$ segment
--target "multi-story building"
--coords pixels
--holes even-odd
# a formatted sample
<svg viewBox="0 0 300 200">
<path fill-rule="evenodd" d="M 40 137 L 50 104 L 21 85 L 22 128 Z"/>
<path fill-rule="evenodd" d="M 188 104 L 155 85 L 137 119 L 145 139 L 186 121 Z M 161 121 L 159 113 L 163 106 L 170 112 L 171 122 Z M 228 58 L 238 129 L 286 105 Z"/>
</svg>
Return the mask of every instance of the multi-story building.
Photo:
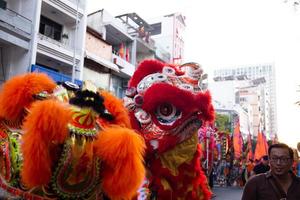
<svg viewBox="0 0 300 200">
<path fill-rule="evenodd" d="M 89 27 L 87 27 L 85 54 L 85 60 L 84 67 L 83 80 L 90 80 L 95 83 L 97 87 L 108 90 L 113 91 L 113 84 L 112 86 L 113 77 L 120 73 L 120 70 L 118 66 L 112 62 L 112 45 L 108 44 L 107 42 L 103 40 L 102 36 L 100 34 Z"/>
<path fill-rule="evenodd" d="M 182 14 L 178 13 L 175 13 L 167 15 L 151 19 L 148 20 L 148 21 L 153 29 L 150 34 L 151 36 L 160 47 L 171 54 L 170 58 L 170 62 L 174 63 L 181 64 L 184 57 L 184 33 L 186 25 L 185 22 L 185 18 Z"/>
<path fill-rule="evenodd" d="M 115 93 L 117 96 L 122 97 L 124 94 L 124 90 L 127 86 L 127 82 L 133 74 L 140 61 L 147 59 L 155 58 L 166 62 L 170 62 L 170 53 L 169 53 L 158 47 L 158 46 L 150 34 L 153 29 L 145 20 L 135 13 L 129 13 L 120 15 L 115 17 L 109 14 L 106 10 L 102 9 L 88 15 L 88 29 L 98 33 L 101 38 L 97 38 L 111 47 L 112 51 L 111 56 L 103 57 L 104 53 L 99 52 L 103 50 L 98 49 L 99 57 L 103 58 L 107 61 L 118 66 L 119 71 L 113 69 L 109 66 L 103 66 L 112 69 L 109 72 L 105 73 L 91 73 L 90 76 L 98 77 L 102 77 L 108 79 L 102 87 L 107 88 Z M 94 44 L 91 43 L 87 45 L 86 51 L 89 52 L 89 48 Z M 86 65 L 86 69 L 91 67 Z"/>
<path fill-rule="evenodd" d="M 25 4 L 22 0 L 8 1 L 0 0 L 0 63 L 1 67 L 0 78 L 2 82 L 11 77 L 17 74 L 33 71 L 45 72 L 51 76 L 56 81 L 74 80 L 76 81 L 89 79 L 94 81 L 97 86 L 114 92 L 117 96 L 122 97 L 128 81 L 134 72 L 139 62 L 147 58 L 155 58 L 165 62 L 171 62 L 171 55 L 175 55 L 173 45 L 174 41 L 178 43 L 178 38 L 178 34 L 173 34 L 177 39 L 173 39 L 172 47 L 169 52 L 160 47 L 165 46 L 154 42 L 150 33 L 155 29 L 136 13 L 130 13 L 114 17 L 104 10 L 100 10 L 90 14 L 87 19 L 85 0 L 28 0 Z M 176 26 L 164 27 L 164 29 L 173 28 Z M 173 16 L 175 21 L 175 13 Z"/>
<path fill-rule="evenodd" d="M 103 87 L 108 89 L 114 92 L 117 96 L 121 97 L 124 95 L 124 91 L 127 86 L 128 81 L 135 71 L 136 65 L 137 51 L 140 47 L 134 37 L 128 33 L 128 27 L 117 18 L 113 16 L 105 10 L 103 9 L 88 15 L 88 27 L 98 33 L 104 42 L 111 47 L 110 55 L 105 58 L 107 62 L 114 64 L 118 67 L 118 71 L 116 74 L 116 70 L 111 71 L 107 74 L 94 73 L 93 77 L 94 76 L 102 77 L 109 76 L 108 80 L 109 79 Z M 103 58 L 103 53 L 100 53 L 98 48 L 99 56 Z M 90 66 L 85 66 L 88 68 Z M 86 46 L 89 47 L 90 45 Z"/>
<path fill-rule="evenodd" d="M 249 133 L 256 134 L 251 127 L 253 125 L 253 115 L 258 114 L 256 113 L 253 114 L 253 110 L 251 106 L 247 107 L 244 104 L 243 106 L 239 104 L 241 98 L 239 94 L 240 94 L 240 88 L 244 88 L 249 86 L 249 80 L 245 77 L 239 77 L 240 81 L 235 77 L 230 76 L 225 78 L 227 79 L 213 81 L 207 85 L 211 93 L 213 101 L 213 104 L 217 113 L 223 114 L 226 113 L 230 116 L 231 122 L 234 123 L 239 118 L 240 127 L 243 137 Z M 234 125 L 232 123 L 232 128 Z M 230 129 L 233 131 L 233 128 Z"/>
<path fill-rule="evenodd" d="M 8 1 L 0 0 L 0 84 L 12 76 L 21 73 L 26 72 L 31 64 L 31 58 L 33 53 L 31 49 L 33 45 L 33 38 L 34 32 L 33 28 L 36 20 L 35 17 L 35 12 L 31 12 L 36 9 L 35 0 L 30 0 L 25 3 L 21 0 L 12 1 Z"/>
<path fill-rule="evenodd" d="M 240 106 L 241 105 L 236 104 L 231 107 L 227 107 L 220 102 L 215 100 L 213 100 L 213 104 L 214 106 L 215 112 L 219 114 L 226 115 L 229 117 L 230 127 L 227 128 L 233 133 L 237 120 L 239 123 L 240 127 L 240 131 L 242 135 L 243 138 L 245 139 L 249 133 L 253 133 L 251 131 L 250 125 L 251 127 L 251 120 L 249 116 L 249 110 L 246 111 L 245 109 Z"/>
<path fill-rule="evenodd" d="M 1 59 L 3 67 L 2 74 L 3 80 L 7 79 L 14 75 L 31 71 L 42 71 L 47 73 L 57 81 L 71 80 L 71 77 L 78 79 L 82 79 L 83 74 L 84 48 L 84 43 L 86 24 L 86 1 L 82 0 L 29 0 L 25 2 L 21 0 L 15 0 L 4 3 L 0 3 L 3 6 L 0 9 L 0 24 L 1 30 L 0 34 L 1 42 L 1 49 L 2 55 Z"/>
<path fill-rule="evenodd" d="M 252 84 L 257 85 L 261 85 L 262 78 L 264 79 L 263 88 L 259 87 L 260 89 L 260 109 L 260 113 L 263 113 L 263 119 L 264 123 L 262 123 L 260 129 L 266 131 L 267 136 L 273 138 L 277 132 L 277 118 L 276 111 L 277 113 L 276 102 L 276 90 L 275 73 L 275 69 L 273 64 L 263 64 L 265 65 L 246 66 L 244 67 L 230 68 L 215 70 L 214 73 L 214 78 L 217 80 L 222 80 L 226 77 L 235 76 L 247 76 L 251 81 L 252 79 Z"/>
<path fill-rule="evenodd" d="M 261 104 L 261 99 L 262 88 L 260 87 L 255 86 L 251 86 L 238 88 L 238 91 L 236 95 L 237 99 L 237 104 L 239 105 L 248 112 L 249 120 L 249 133 L 250 133 L 256 136 L 260 129 L 263 125 L 265 121 L 263 113 L 261 110 L 264 110 L 262 105 Z"/>
</svg>

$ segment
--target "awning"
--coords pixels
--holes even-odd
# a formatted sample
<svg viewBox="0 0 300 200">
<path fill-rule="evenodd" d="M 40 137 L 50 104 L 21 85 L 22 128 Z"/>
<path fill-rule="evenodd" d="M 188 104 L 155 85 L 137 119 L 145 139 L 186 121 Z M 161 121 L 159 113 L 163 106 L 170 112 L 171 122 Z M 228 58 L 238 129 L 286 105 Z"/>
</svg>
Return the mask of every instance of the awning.
<svg viewBox="0 0 300 200">
<path fill-rule="evenodd" d="M 120 71 L 119 67 L 115 64 L 109 61 L 94 54 L 87 51 L 85 51 L 85 57 L 88 59 L 92 60 L 97 63 L 103 65 L 103 66 L 115 71 L 118 72 Z"/>
</svg>

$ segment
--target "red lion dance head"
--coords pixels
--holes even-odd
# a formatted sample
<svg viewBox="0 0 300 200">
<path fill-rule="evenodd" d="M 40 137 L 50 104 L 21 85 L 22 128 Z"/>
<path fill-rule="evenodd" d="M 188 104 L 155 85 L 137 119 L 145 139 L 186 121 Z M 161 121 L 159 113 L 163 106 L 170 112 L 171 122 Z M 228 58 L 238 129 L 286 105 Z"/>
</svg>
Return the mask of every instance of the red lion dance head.
<svg viewBox="0 0 300 200">
<path fill-rule="evenodd" d="M 210 193 L 206 187 L 206 179 L 201 170 L 199 161 L 200 151 L 198 148 L 197 131 L 201 126 L 203 122 L 212 121 L 214 118 L 214 112 L 209 91 L 203 92 L 201 87 L 202 85 L 203 71 L 200 65 L 193 63 L 189 63 L 179 66 L 170 65 L 154 60 L 144 60 L 138 67 L 130 81 L 128 90 L 126 91 L 125 104 L 130 111 L 132 126 L 141 133 L 145 140 L 147 145 L 147 163 L 151 175 L 150 180 L 150 191 L 156 194 L 158 199 L 168 199 L 176 197 L 187 199 L 209 199 Z M 190 175 L 183 171 L 191 171 Z M 179 154 L 185 158 L 180 158 Z"/>
</svg>

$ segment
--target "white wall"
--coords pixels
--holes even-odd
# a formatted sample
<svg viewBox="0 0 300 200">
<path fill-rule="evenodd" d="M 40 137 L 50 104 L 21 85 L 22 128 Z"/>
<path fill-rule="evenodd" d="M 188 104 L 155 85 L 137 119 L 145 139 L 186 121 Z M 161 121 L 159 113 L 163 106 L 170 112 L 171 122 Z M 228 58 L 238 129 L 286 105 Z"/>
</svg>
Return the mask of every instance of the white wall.
<svg viewBox="0 0 300 200">
<path fill-rule="evenodd" d="M 208 86 L 211 93 L 212 99 L 218 102 L 221 102 L 225 107 L 226 108 L 232 108 L 235 103 L 235 84 L 233 81 L 215 82 L 214 81 L 210 83 L 209 82 Z M 222 88 L 222 90 L 219 89 Z"/>
<path fill-rule="evenodd" d="M 31 20 L 33 20 L 35 16 L 35 12 L 32 11 L 36 10 L 34 8 L 36 7 L 37 1 L 41 1 L 39 0 L 8 0 L 7 3 L 7 7 L 12 10 Z"/>
<path fill-rule="evenodd" d="M 174 35 L 173 34 L 174 28 L 173 23 L 174 25 L 173 18 L 174 17 L 165 17 L 161 16 L 163 17 L 159 17 L 147 20 L 147 21 L 149 24 L 153 24 L 161 22 L 161 28 L 162 26 L 161 34 L 152 36 L 150 37 L 155 40 L 156 43 L 159 43 L 160 47 L 161 46 L 167 51 L 171 54 L 171 60 L 173 57 L 173 39 Z"/>
<path fill-rule="evenodd" d="M 110 74 L 106 73 L 102 73 L 98 72 L 95 71 L 85 67 L 84 69 L 83 67 L 83 79 L 81 80 L 91 80 L 96 86 L 106 90 L 109 90 L 110 78 Z"/>
<path fill-rule="evenodd" d="M 14 46 L 10 46 L 6 47 L 3 53 L 4 61 L 4 65 L 6 69 L 6 74 L 8 75 L 8 79 L 9 78 L 18 74 L 22 74 L 28 72 L 29 67 L 30 65 L 29 60 L 30 62 L 30 58 L 28 53 L 29 52 L 25 50 Z"/>
</svg>

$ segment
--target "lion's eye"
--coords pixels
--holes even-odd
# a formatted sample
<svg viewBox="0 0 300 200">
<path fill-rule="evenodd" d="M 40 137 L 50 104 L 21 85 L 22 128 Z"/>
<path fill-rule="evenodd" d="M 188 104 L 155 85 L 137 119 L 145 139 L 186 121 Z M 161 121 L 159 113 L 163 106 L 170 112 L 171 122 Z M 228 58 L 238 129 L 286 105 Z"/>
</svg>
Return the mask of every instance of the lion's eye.
<svg viewBox="0 0 300 200">
<path fill-rule="evenodd" d="M 181 111 L 177 109 L 174 105 L 167 103 L 163 104 L 160 104 L 162 105 L 158 106 L 155 113 L 158 121 L 162 124 L 165 125 L 172 125 L 181 115 Z"/>
</svg>

